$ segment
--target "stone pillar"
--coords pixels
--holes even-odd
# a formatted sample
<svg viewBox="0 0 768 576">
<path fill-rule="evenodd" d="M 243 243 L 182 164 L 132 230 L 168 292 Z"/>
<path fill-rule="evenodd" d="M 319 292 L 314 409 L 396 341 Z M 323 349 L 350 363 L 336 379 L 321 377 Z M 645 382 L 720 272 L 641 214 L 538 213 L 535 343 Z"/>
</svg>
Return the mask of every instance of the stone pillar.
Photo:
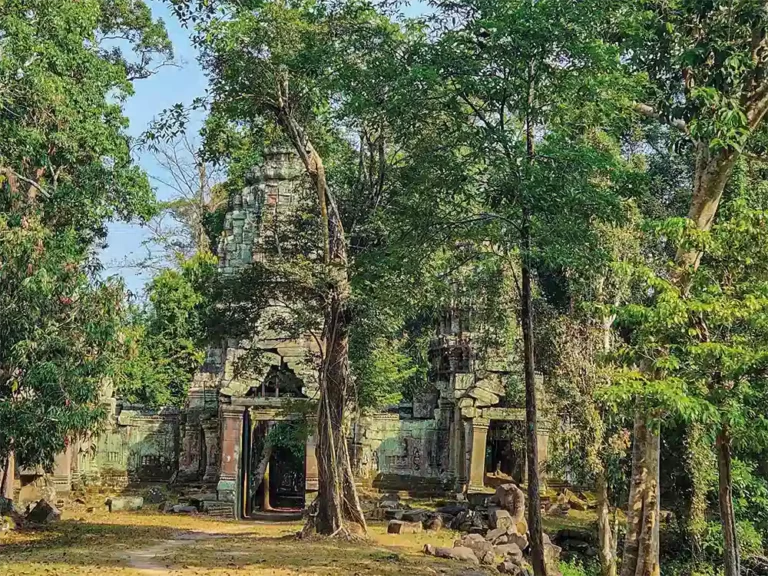
<svg viewBox="0 0 768 576">
<path fill-rule="evenodd" d="M 201 449 L 205 450 L 206 458 L 206 466 L 202 480 L 205 482 L 214 482 L 218 476 L 220 460 L 219 449 L 220 444 L 219 429 L 219 421 L 213 418 L 203 422 L 202 426 L 204 441 L 204 445 Z"/>
<path fill-rule="evenodd" d="M 464 461 L 462 440 L 463 438 L 463 424 L 460 412 L 458 408 L 454 407 L 453 415 L 450 425 L 450 435 L 449 440 L 450 444 L 449 467 L 451 473 L 455 481 L 454 488 L 457 493 L 462 491 L 460 479 L 463 475 L 462 471 Z"/>
<path fill-rule="evenodd" d="M 457 480 L 457 491 L 466 492 L 469 483 L 470 477 L 471 458 L 473 438 L 472 437 L 472 419 L 461 419 L 459 446 L 459 474 Z"/>
<path fill-rule="evenodd" d="M 471 421 L 471 450 L 470 461 L 469 484 L 469 491 L 481 491 L 484 489 L 486 449 L 487 435 L 489 427 L 490 421 L 483 418 L 473 418 Z"/>
<path fill-rule="evenodd" d="M 547 481 L 546 467 L 548 456 L 548 447 L 550 431 L 550 423 L 545 420 L 539 420 L 537 424 L 537 437 L 538 459 L 540 478 L 540 484 L 541 490 L 546 490 L 546 479 Z"/>
<path fill-rule="evenodd" d="M 237 494 L 240 489 L 238 484 L 244 408 L 239 406 L 222 405 L 220 409 L 220 462 L 217 489 L 218 499 L 235 503 Z"/>
<path fill-rule="evenodd" d="M 54 458 L 54 462 L 52 478 L 53 484 L 57 494 L 68 494 L 71 490 L 71 472 L 72 448 L 71 444 L 66 447 L 64 451 L 60 453 Z"/>
<path fill-rule="evenodd" d="M 15 454 L 11 451 L 5 463 L 5 467 L 0 467 L 0 497 L 6 498 L 13 501 L 14 492 L 15 476 L 16 467 L 15 460 Z"/>
<path fill-rule="evenodd" d="M 310 434 L 306 440 L 305 469 L 305 489 L 306 493 L 315 493 L 319 490 L 318 468 L 318 464 L 316 452 L 316 444 L 317 442 L 315 434 Z M 314 497 L 306 499 L 309 501 L 314 499 Z"/>
<path fill-rule="evenodd" d="M 201 453 L 204 449 L 201 436 L 202 428 L 197 414 L 194 415 L 188 412 L 184 423 L 182 429 L 181 451 L 179 461 L 179 478 L 183 481 L 195 481 L 199 480 Z"/>
<path fill-rule="evenodd" d="M 437 422 L 438 435 L 437 442 L 437 460 L 438 470 L 441 475 L 448 473 L 449 475 L 453 473 L 454 469 L 451 464 L 452 444 L 452 423 L 454 411 L 454 403 L 441 397 L 438 401 L 438 406 L 435 412 L 435 418 Z"/>
<path fill-rule="evenodd" d="M 71 478 L 70 480 L 72 488 L 77 489 L 81 487 L 81 443 L 79 440 L 72 443 L 71 466 Z"/>
</svg>

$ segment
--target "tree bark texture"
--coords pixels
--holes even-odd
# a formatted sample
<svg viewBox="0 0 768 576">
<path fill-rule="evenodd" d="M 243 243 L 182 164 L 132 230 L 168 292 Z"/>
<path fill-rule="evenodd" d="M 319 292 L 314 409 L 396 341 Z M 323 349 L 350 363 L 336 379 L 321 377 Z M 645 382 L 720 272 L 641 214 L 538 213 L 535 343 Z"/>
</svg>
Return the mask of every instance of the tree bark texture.
<svg viewBox="0 0 768 576">
<path fill-rule="evenodd" d="M 314 530 L 323 535 L 348 535 L 368 531 L 354 482 L 345 431 L 344 415 L 349 403 L 350 376 L 349 367 L 349 319 L 348 306 L 350 293 L 346 241 L 338 209 L 328 187 L 322 159 L 301 127 L 283 105 L 276 110 L 277 122 L 299 156 L 318 197 L 323 245 L 323 257 L 327 274 L 326 301 L 322 339 L 322 359 L 319 377 L 320 391 L 316 454 L 318 465 L 318 493 L 314 515 L 310 514 L 305 533 Z M 287 83 L 279 89 L 287 91 Z"/>
<path fill-rule="evenodd" d="M 719 505 L 724 541 L 724 560 L 725 576 L 740 576 L 740 559 L 734 509 L 733 507 L 732 486 L 731 443 L 730 433 L 727 426 L 723 424 L 717 435 L 716 444 L 718 461 L 719 483 Z"/>
<path fill-rule="evenodd" d="M 269 439 L 268 434 L 262 450 L 262 455 L 255 471 L 254 477 L 251 489 L 254 494 L 257 491 L 263 480 L 273 452 L 273 446 Z"/>
<path fill-rule="evenodd" d="M 691 492 L 686 524 L 686 530 L 691 549 L 691 553 L 694 564 L 699 564 L 703 562 L 703 539 L 706 526 L 707 494 L 707 486 L 706 469 L 711 463 L 707 456 L 710 452 L 709 444 L 705 439 L 702 424 L 694 423 L 688 427 L 686 435 L 686 465 L 691 483 Z"/>
<path fill-rule="evenodd" d="M 547 572 L 544 550 L 539 479 L 538 446 L 538 417 L 534 363 L 531 273 L 529 261 L 530 241 L 530 215 L 524 210 L 522 233 L 524 250 L 522 270 L 522 297 L 521 316 L 524 347 L 524 365 L 526 408 L 526 441 L 528 496 L 528 523 L 530 534 L 531 560 L 535 576 L 546 576 Z"/>
<path fill-rule="evenodd" d="M 521 230 L 522 269 L 521 274 L 521 318 L 523 338 L 525 394 L 526 402 L 526 444 L 528 495 L 528 520 L 530 539 L 530 553 L 534 576 L 547 576 L 547 568 L 545 558 L 541 512 L 539 458 L 538 453 L 538 416 L 535 374 L 534 333 L 531 256 L 531 214 L 527 201 L 523 199 Z M 532 59 L 529 65 L 526 123 L 526 155 L 529 166 L 533 165 L 535 155 L 533 110 L 535 102 L 535 64 Z"/>
<path fill-rule="evenodd" d="M 602 576 L 616 576 L 617 569 L 611 521 L 607 479 L 604 471 L 600 471 L 597 475 L 596 481 L 597 503 L 598 527 L 598 536 L 599 544 L 598 551 Z"/>
<path fill-rule="evenodd" d="M 649 429 L 643 414 L 639 411 L 635 414 L 631 480 L 627 516 L 627 531 L 622 562 L 621 576 L 658 576 L 660 572 L 658 550 L 659 502 L 658 497 L 659 491 L 658 478 L 659 472 L 660 440 L 658 435 Z"/>
<path fill-rule="evenodd" d="M 596 474 L 597 509 L 598 519 L 598 552 L 602 576 L 616 576 L 617 570 L 616 540 L 613 533 L 611 522 L 611 511 L 605 462 L 601 459 L 600 468 Z M 607 355 L 611 350 L 612 346 L 611 337 L 611 329 L 616 315 L 605 315 L 601 322 L 603 352 Z M 599 442 L 604 442 L 604 432 L 602 432 Z"/>
</svg>

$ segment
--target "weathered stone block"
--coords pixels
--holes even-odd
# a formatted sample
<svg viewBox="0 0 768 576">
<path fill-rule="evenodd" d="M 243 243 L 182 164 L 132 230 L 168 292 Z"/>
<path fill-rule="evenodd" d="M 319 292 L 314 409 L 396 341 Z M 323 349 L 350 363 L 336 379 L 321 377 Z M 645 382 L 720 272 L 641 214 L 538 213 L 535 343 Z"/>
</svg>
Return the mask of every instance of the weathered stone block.
<svg viewBox="0 0 768 576">
<path fill-rule="evenodd" d="M 429 544 L 424 546 L 424 553 L 435 556 L 435 557 L 468 562 L 479 566 L 479 561 L 472 549 L 464 547 L 456 547 L 452 548 L 442 547 L 435 547 Z"/>
<path fill-rule="evenodd" d="M 422 526 L 421 522 L 407 522 L 399 520 L 391 520 L 388 525 L 387 530 L 388 534 L 416 534 L 422 532 Z"/>
<path fill-rule="evenodd" d="M 482 388 L 473 387 L 468 391 L 468 395 L 476 399 L 476 406 L 490 406 L 498 404 L 500 397 Z"/>
<path fill-rule="evenodd" d="M 61 515 L 60 511 L 52 504 L 45 500 L 40 500 L 26 516 L 26 521 L 35 524 L 47 524 L 58 521 Z"/>
<path fill-rule="evenodd" d="M 521 564 L 523 559 L 523 553 L 517 544 L 511 543 L 506 544 L 495 546 L 496 553 L 503 556 L 507 559 L 511 560 L 517 564 Z"/>
<path fill-rule="evenodd" d="M 143 497 L 120 497 L 116 498 L 109 498 L 106 502 L 110 512 L 123 511 L 132 511 L 139 510 L 143 507 L 144 503 Z"/>
<path fill-rule="evenodd" d="M 506 530 L 515 525 L 511 514 L 507 510 L 499 509 L 493 509 L 489 514 L 489 520 L 491 527 L 495 529 L 500 528 Z"/>
</svg>

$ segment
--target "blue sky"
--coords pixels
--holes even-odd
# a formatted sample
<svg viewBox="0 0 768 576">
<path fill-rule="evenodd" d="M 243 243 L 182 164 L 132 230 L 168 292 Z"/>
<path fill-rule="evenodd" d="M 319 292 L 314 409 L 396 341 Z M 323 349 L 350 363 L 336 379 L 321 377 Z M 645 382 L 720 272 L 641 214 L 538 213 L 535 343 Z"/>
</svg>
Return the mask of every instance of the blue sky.
<svg viewBox="0 0 768 576">
<path fill-rule="evenodd" d="M 196 60 L 196 53 L 190 41 L 190 30 L 181 27 L 163 0 L 148 0 L 154 15 L 164 20 L 173 44 L 179 67 L 166 67 L 150 78 L 135 83 L 135 95 L 128 100 L 124 110 L 130 120 L 130 134 L 137 137 L 145 131 L 151 121 L 165 109 L 177 103 L 188 105 L 197 97 L 205 93 L 207 81 Z M 135 223 L 110 223 L 106 249 L 100 255 L 105 268 L 105 275 L 122 275 L 125 279 L 128 289 L 138 296 L 142 295 L 145 282 L 149 279 L 149 274 L 140 270 L 123 266 L 123 262 L 139 260 L 147 254 L 143 244 L 148 238 L 148 231 Z M 150 153 L 142 153 L 139 158 L 140 165 L 151 175 L 161 176 L 162 172 Z M 420 0 L 414 0 L 404 9 L 405 15 L 412 16 L 425 13 L 428 7 Z M 161 199 L 168 199 L 172 193 L 169 189 L 155 182 L 157 196 Z M 199 125 L 199 118 L 198 125 L 192 124 L 193 132 Z"/>
<path fill-rule="evenodd" d="M 174 46 L 175 55 L 180 67 L 166 67 L 150 78 L 135 83 L 135 95 L 128 100 L 124 110 L 130 120 L 130 134 L 137 137 L 146 129 L 151 121 L 165 109 L 177 103 L 190 104 L 193 99 L 204 94 L 207 83 L 206 79 L 196 60 L 195 51 L 191 44 L 188 30 L 181 27 L 168 8 L 161 0 L 149 0 L 154 16 L 164 19 Z M 147 231 L 137 224 L 129 223 L 112 223 L 109 227 L 107 247 L 100 256 L 106 268 L 105 275 L 119 274 L 124 277 L 129 290 L 139 296 L 149 275 L 138 270 L 119 266 L 123 261 L 140 259 L 147 253 L 141 244 L 148 238 Z M 161 171 L 151 154 L 144 153 L 139 156 L 139 164 L 151 175 L 162 175 Z M 166 187 L 153 182 L 159 199 L 167 199 L 171 193 Z"/>
</svg>

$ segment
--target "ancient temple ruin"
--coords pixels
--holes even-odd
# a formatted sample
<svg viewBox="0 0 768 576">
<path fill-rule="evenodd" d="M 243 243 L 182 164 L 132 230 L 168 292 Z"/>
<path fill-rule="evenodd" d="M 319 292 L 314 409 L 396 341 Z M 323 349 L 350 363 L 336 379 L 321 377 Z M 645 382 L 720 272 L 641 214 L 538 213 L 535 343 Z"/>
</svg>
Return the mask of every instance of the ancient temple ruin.
<svg viewBox="0 0 768 576">
<path fill-rule="evenodd" d="M 267 475 L 256 492 L 250 488 L 263 436 L 270 424 L 298 417 L 289 410 L 292 402 L 317 398 L 316 343 L 309 335 L 297 338 L 274 330 L 263 330 L 251 341 L 230 340 L 208 350 L 206 361 L 192 382 L 186 406 L 181 411 L 170 409 L 151 411 L 118 404 L 113 412 L 111 429 L 87 448 L 73 446 L 57 460 L 54 475 L 57 489 L 66 490 L 75 482 L 170 480 L 207 489 L 215 510 L 237 517 L 247 517 L 264 508 L 301 508 L 317 489 L 317 465 L 313 435 L 309 434 L 303 455 L 277 449 L 271 457 Z M 524 409 L 506 405 L 504 381 L 510 369 L 499 355 L 473 349 L 472 330 L 465 311 L 449 310 L 436 330 L 431 347 L 432 377 L 428 390 L 412 400 L 382 412 L 365 414 L 350 422 L 348 442 L 356 476 L 360 484 L 382 490 L 406 490 L 413 493 L 450 493 L 485 490 L 487 474 L 500 471 L 522 480 L 524 476 L 524 454 L 510 452 L 504 426 L 523 426 Z M 245 189 L 231 199 L 219 248 L 219 274 L 232 276 L 254 261 L 266 257 L 268 244 L 280 241 L 280 226 L 296 207 L 302 192 L 307 190 L 303 171 L 294 152 L 283 148 L 268 149 L 263 165 L 251 172 Z M 237 361 L 252 346 L 262 350 L 263 370 L 246 378 L 236 374 Z M 539 457 L 546 460 L 548 437 L 546 422 L 539 422 Z"/>
</svg>

